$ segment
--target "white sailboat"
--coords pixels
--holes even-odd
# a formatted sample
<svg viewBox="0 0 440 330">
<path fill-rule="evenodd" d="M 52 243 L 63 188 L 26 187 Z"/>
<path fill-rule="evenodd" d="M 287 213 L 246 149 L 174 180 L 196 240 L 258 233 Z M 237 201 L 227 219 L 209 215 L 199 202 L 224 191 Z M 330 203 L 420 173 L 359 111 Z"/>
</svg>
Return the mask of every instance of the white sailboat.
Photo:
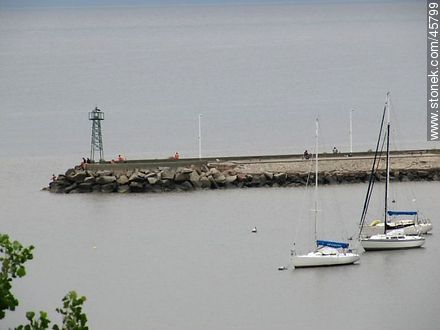
<svg viewBox="0 0 440 330">
<path fill-rule="evenodd" d="M 433 225 L 429 218 L 425 218 L 418 219 L 418 224 L 420 227 L 420 234 L 426 234 L 433 230 Z"/>
<path fill-rule="evenodd" d="M 378 151 L 385 115 L 386 112 L 387 116 L 386 143 L 386 171 L 385 194 L 385 207 L 383 227 L 383 233 L 367 236 L 362 235 L 363 222 L 365 221 L 365 217 L 372 191 L 372 181 L 370 180 L 361 220 L 359 236 L 361 245 L 366 251 L 371 250 L 380 250 L 399 249 L 414 248 L 422 246 L 425 242 L 425 238 L 417 235 L 407 235 L 398 230 L 390 230 L 388 218 L 390 214 L 388 207 L 388 196 L 390 176 L 390 152 L 389 148 L 390 140 L 390 131 L 389 91 L 386 98 L 386 102 L 382 119 L 381 128 L 377 145 L 375 159 L 374 158 L 371 178 L 373 177 Z"/>
<path fill-rule="evenodd" d="M 314 210 L 315 214 L 314 218 L 315 224 L 315 234 L 316 248 L 315 250 L 303 255 L 297 255 L 293 249 L 292 254 L 292 263 L 295 268 L 304 267 L 309 267 L 330 266 L 351 264 L 359 260 L 360 256 L 356 253 L 353 253 L 349 248 L 349 244 L 345 243 L 330 241 L 316 239 L 316 227 L 318 207 L 318 141 L 319 123 L 317 118 L 316 121 L 316 130 L 315 141 L 316 145 L 315 162 L 315 201 Z"/>
<path fill-rule="evenodd" d="M 410 235 L 396 233 L 386 232 L 388 233 L 374 235 L 367 238 L 361 238 L 361 245 L 366 251 L 377 250 L 405 249 L 421 247 L 425 242 L 425 238 L 420 236 Z"/>
<path fill-rule="evenodd" d="M 429 219 L 419 218 L 418 211 L 388 211 L 388 216 L 394 218 L 389 220 L 387 225 L 390 230 L 398 230 L 402 233 L 408 235 L 423 235 L 428 233 L 433 228 L 432 224 Z M 384 229 L 384 222 L 380 220 L 373 220 L 369 225 L 365 226 L 362 230 L 362 235 L 366 236 L 370 236 L 378 234 L 383 233 Z M 405 218 L 398 218 L 398 216 L 405 216 Z M 409 218 L 410 215 L 413 218 Z"/>
</svg>

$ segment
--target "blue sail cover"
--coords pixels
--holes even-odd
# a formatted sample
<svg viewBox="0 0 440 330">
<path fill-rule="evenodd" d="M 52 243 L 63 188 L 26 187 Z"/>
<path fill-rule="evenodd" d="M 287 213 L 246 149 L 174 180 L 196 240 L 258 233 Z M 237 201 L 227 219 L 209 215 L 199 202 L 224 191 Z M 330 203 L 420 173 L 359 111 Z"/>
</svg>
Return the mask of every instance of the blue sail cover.
<svg viewBox="0 0 440 330">
<path fill-rule="evenodd" d="M 388 215 L 392 216 L 395 215 L 417 215 L 417 211 L 388 211 Z"/>
<path fill-rule="evenodd" d="M 348 248 L 349 246 L 349 244 L 347 243 L 338 242 L 322 240 L 317 240 L 317 245 L 320 246 L 324 246 L 336 248 Z"/>
</svg>

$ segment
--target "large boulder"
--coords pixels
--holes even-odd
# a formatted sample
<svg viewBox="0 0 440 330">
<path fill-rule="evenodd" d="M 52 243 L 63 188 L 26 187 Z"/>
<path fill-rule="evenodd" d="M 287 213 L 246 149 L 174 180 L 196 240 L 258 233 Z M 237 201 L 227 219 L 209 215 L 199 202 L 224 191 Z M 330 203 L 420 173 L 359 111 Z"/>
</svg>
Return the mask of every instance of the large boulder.
<svg viewBox="0 0 440 330">
<path fill-rule="evenodd" d="M 160 176 L 161 180 L 174 180 L 175 172 L 176 171 L 170 168 L 167 168 L 161 171 Z"/>
<path fill-rule="evenodd" d="M 186 181 L 182 183 L 178 186 L 184 191 L 192 190 L 193 188 L 192 184 L 188 181 Z"/>
<path fill-rule="evenodd" d="M 125 185 L 119 185 L 118 188 L 118 193 L 126 193 L 130 192 L 130 188 L 128 184 L 123 184 Z"/>
<path fill-rule="evenodd" d="M 286 182 L 287 178 L 287 174 L 285 173 L 275 173 L 273 177 L 275 181 L 279 184 L 281 183 L 281 184 Z"/>
<path fill-rule="evenodd" d="M 148 172 L 150 173 L 146 174 L 146 178 L 155 177 L 157 177 L 157 173 L 153 171 L 154 172 Z"/>
<path fill-rule="evenodd" d="M 101 192 L 106 193 L 110 193 L 114 191 L 115 191 L 116 187 L 116 185 L 113 181 L 113 183 L 109 183 L 102 185 L 101 186 Z"/>
<path fill-rule="evenodd" d="M 254 180 L 254 176 L 251 174 L 246 174 L 245 176 L 245 180 L 243 181 L 248 182 L 252 182 Z"/>
<path fill-rule="evenodd" d="M 113 174 L 113 172 L 109 170 L 100 170 L 96 172 L 96 176 L 112 176 Z"/>
<path fill-rule="evenodd" d="M 345 178 L 343 173 L 337 172 L 333 175 L 335 176 L 338 183 L 343 183 L 345 182 Z"/>
<path fill-rule="evenodd" d="M 152 184 L 151 186 L 148 182 L 144 184 L 144 192 L 154 192 L 155 190 L 155 188 Z"/>
<path fill-rule="evenodd" d="M 84 180 L 87 176 L 87 173 L 85 171 L 81 171 L 67 177 L 69 181 L 80 183 L 78 182 L 84 182 Z"/>
<path fill-rule="evenodd" d="M 259 186 L 261 182 L 260 181 L 260 176 L 258 175 L 253 175 L 251 180 L 246 179 L 245 184 L 246 187 L 257 187 Z"/>
<path fill-rule="evenodd" d="M 203 173 L 208 173 L 210 169 L 207 167 L 209 166 L 203 165 L 200 167 L 200 171 Z"/>
<path fill-rule="evenodd" d="M 51 182 L 49 185 L 49 191 L 55 193 L 64 193 L 64 190 L 65 186 L 58 185 L 56 182 Z"/>
<path fill-rule="evenodd" d="M 97 183 L 103 185 L 105 185 L 116 182 L 116 177 L 114 176 L 99 176 L 96 180 Z"/>
<path fill-rule="evenodd" d="M 158 182 L 158 178 L 156 177 L 149 177 L 148 176 L 147 181 L 150 185 L 154 185 Z"/>
<path fill-rule="evenodd" d="M 418 170 L 416 173 L 416 175 L 420 178 L 427 178 L 429 176 L 429 172 L 424 170 Z"/>
<path fill-rule="evenodd" d="M 78 186 L 77 190 L 81 193 L 85 193 L 92 192 L 92 185 L 93 187 L 92 183 L 79 183 Z"/>
<path fill-rule="evenodd" d="M 201 187 L 200 176 L 196 171 L 194 171 L 190 173 L 190 175 L 189 179 L 193 186 L 199 188 Z"/>
<path fill-rule="evenodd" d="M 200 178 L 200 184 L 202 188 L 210 188 L 211 186 L 211 182 L 209 178 L 205 176 L 204 176 Z"/>
<path fill-rule="evenodd" d="M 429 172 L 428 178 L 431 180 L 435 180 L 434 179 L 436 175 L 436 171 L 435 169 L 431 169 L 427 172 Z"/>
<path fill-rule="evenodd" d="M 178 173 L 184 173 L 191 174 L 189 173 L 193 172 L 193 169 L 188 168 L 184 167 L 179 167 L 177 170 Z"/>
<path fill-rule="evenodd" d="M 324 173 L 323 178 L 324 184 L 333 184 L 337 183 L 337 181 L 336 176 L 331 175 L 333 174 L 328 173 Z"/>
<path fill-rule="evenodd" d="M 67 180 L 65 175 L 61 174 L 59 174 L 56 179 L 57 180 Z"/>
<path fill-rule="evenodd" d="M 126 175 L 122 175 L 117 179 L 117 183 L 120 185 L 124 185 L 128 184 L 129 180 L 127 176 Z"/>
<path fill-rule="evenodd" d="M 259 177 L 259 184 L 260 186 L 264 186 L 266 184 L 267 180 L 266 176 L 264 174 L 260 174 Z"/>
<path fill-rule="evenodd" d="M 130 191 L 136 193 L 142 192 L 144 191 L 144 187 L 142 183 L 133 181 L 133 182 L 130 183 L 129 188 L 130 186 Z"/>
<path fill-rule="evenodd" d="M 264 174 L 266 177 L 266 179 L 270 180 L 274 180 L 273 179 L 274 174 L 270 172 L 264 172 Z"/>
<path fill-rule="evenodd" d="M 237 178 L 237 175 L 229 175 L 225 177 L 225 182 L 228 183 L 232 183 L 236 182 Z"/>
<path fill-rule="evenodd" d="M 226 181 L 226 176 L 221 173 L 217 173 L 219 174 L 214 175 L 214 181 L 218 184 L 224 184 Z"/>
<path fill-rule="evenodd" d="M 179 183 L 182 182 L 189 180 L 190 180 L 190 173 L 193 171 L 188 172 L 184 171 L 186 172 L 178 172 L 175 174 L 174 181 Z"/>
<path fill-rule="evenodd" d="M 72 183 L 68 181 L 66 180 L 68 179 L 62 180 L 59 179 L 50 183 L 50 188 L 53 185 L 65 188 L 66 187 L 70 186 Z"/>
<path fill-rule="evenodd" d="M 86 183 L 94 184 L 96 181 L 95 177 L 91 176 L 89 176 L 85 178 L 83 182 Z"/>
<path fill-rule="evenodd" d="M 246 181 L 246 175 L 242 173 L 238 173 L 237 176 L 237 180 L 238 182 L 242 182 Z"/>
<path fill-rule="evenodd" d="M 76 170 L 72 168 L 68 169 L 65 173 L 65 176 L 71 176 L 75 174 L 76 172 Z"/>
<path fill-rule="evenodd" d="M 169 179 L 164 179 L 166 180 L 160 180 L 160 182 L 161 186 L 167 190 L 171 190 L 174 186 L 174 182 L 173 181 Z"/>
<path fill-rule="evenodd" d="M 132 174 L 129 179 L 129 182 L 145 182 L 146 178 L 147 178 L 146 175 L 140 172 L 136 172 Z"/>
<path fill-rule="evenodd" d="M 73 183 L 73 184 L 65 188 L 64 187 L 64 192 L 67 193 L 69 193 L 76 189 L 78 187 L 78 183 Z"/>
<path fill-rule="evenodd" d="M 97 184 L 95 185 L 93 185 L 92 188 L 92 192 L 101 192 L 101 185 Z"/>
</svg>

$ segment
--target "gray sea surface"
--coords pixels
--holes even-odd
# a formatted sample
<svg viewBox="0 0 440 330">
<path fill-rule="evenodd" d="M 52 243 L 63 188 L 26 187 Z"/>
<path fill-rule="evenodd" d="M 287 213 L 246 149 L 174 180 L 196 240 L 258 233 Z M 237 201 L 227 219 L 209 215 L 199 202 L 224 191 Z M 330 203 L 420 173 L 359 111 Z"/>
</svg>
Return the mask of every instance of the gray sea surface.
<svg viewBox="0 0 440 330">
<path fill-rule="evenodd" d="M 198 115 L 202 113 L 203 156 L 294 153 L 313 146 L 315 116 L 320 114 L 322 151 L 330 152 L 333 147 L 348 150 L 349 111 L 353 108 L 354 150 L 374 149 L 386 90 L 392 93 L 393 148 L 433 148 L 437 145 L 425 142 L 425 1 L 360 2 L 340 2 L 228 5 L 219 2 L 215 5 L 66 8 L 1 8 L 0 20 L 0 231 L 36 248 L 34 260 L 28 263 L 26 277 L 14 281 L 13 289 L 21 305 L 0 322 L 0 329 L 8 329 L 24 322 L 26 310 L 47 310 L 54 321 L 60 321 L 54 311 L 64 294 L 73 289 L 88 298 L 85 307 L 91 329 L 373 329 L 437 329 L 440 319 L 437 306 L 440 289 L 438 203 L 439 183 L 393 183 L 391 195 L 394 209 L 418 209 L 432 220 L 435 228 L 422 249 L 363 254 L 360 264 L 343 267 L 291 270 L 290 248 L 305 252 L 313 243 L 312 191 L 301 188 L 273 188 L 202 191 L 184 193 L 113 195 L 92 194 L 56 195 L 40 191 L 49 181 L 53 173 L 60 174 L 89 154 L 90 126 L 86 113 L 98 105 L 107 115 L 103 125 L 105 155 L 108 160 L 121 153 L 130 159 L 168 157 L 178 150 L 183 157 L 198 156 Z M 319 192 L 318 238 L 345 240 L 356 232 L 366 188 L 364 184 L 322 187 Z M 378 185 L 367 220 L 381 218 L 384 186 Z"/>
<path fill-rule="evenodd" d="M 105 152 L 108 159 L 122 153 L 129 158 L 167 157 L 179 151 L 182 157 L 198 156 L 198 114 L 202 114 L 202 148 L 204 156 L 300 153 L 313 144 L 314 118 L 320 115 L 322 150 L 330 151 L 335 145 L 341 150 L 349 150 L 349 113 L 353 109 L 353 150 L 368 150 L 374 146 L 386 92 L 391 90 L 393 117 L 397 147 L 412 148 L 436 147 L 426 141 L 425 112 L 426 64 L 425 5 L 423 1 L 377 3 L 348 1 L 341 3 L 259 5 L 109 7 L 58 9 L 5 9 L 0 11 L 0 123 L 2 156 L 44 156 L 51 155 L 81 158 L 88 153 L 90 130 L 87 112 L 98 106 L 106 113 L 103 128 Z"/>
</svg>

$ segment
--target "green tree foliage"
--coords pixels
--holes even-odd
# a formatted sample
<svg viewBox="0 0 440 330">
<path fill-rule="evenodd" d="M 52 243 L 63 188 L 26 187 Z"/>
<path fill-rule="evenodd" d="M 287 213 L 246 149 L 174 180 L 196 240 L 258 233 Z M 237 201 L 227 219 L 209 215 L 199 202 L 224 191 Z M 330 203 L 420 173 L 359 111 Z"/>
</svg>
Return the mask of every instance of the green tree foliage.
<svg viewBox="0 0 440 330">
<path fill-rule="evenodd" d="M 63 308 L 58 308 L 55 310 L 63 316 L 62 325 L 53 325 L 51 329 L 54 330 L 88 330 L 86 313 L 85 315 L 82 311 L 82 306 L 87 299 L 83 296 L 79 297 L 75 291 L 70 291 L 63 299 Z M 39 319 L 35 319 L 35 312 L 30 312 L 26 313 L 26 317 L 29 323 L 25 325 L 21 325 L 15 328 L 15 330 L 45 330 L 49 329 L 51 321 L 48 318 L 47 313 L 40 311 L 40 315 Z"/>
<path fill-rule="evenodd" d="M 70 291 L 63 299 L 63 308 L 58 308 L 55 310 L 63 316 L 63 322 L 61 327 L 54 325 L 53 330 L 88 330 L 87 323 L 87 316 L 82 311 L 82 306 L 86 299 L 84 296 L 78 297 L 75 291 Z"/>
<path fill-rule="evenodd" d="M 7 310 L 14 311 L 19 303 L 11 291 L 13 278 L 26 276 L 26 271 L 24 265 L 27 261 L 33 259 L 33 246 L 23 247 L 21 243 L 17 241 L 11 241 L 8 235 L 0 233 L 0 262 L 1 266 L 0 279 L 0 319 L 4 318 Z M 62 315 L 62 325 L 53 325 L 51 330 L 88 330 L 86 314 L 82 312 L 82 307 L 86 299 L 84 296 L 78 296 L 75 291 L 71 291 L 62 299 L 63 307 L 55 310 Z M 29 324 L 17 326 L 14 330 L 45 330 L 49 329 L 51 323 L 46 312 L 40 311 L 38 319 L 33 311 L 25 313 Z"/>
<path fill-rule="evenodd" d="M 11 291 L 12 287 L 12 280 L 18 277 L 23 277 L 26 273 L 24 265 L 26 261 L 31 260 L 33 257 L 32 251 L 34 248 L 33 246 L 23 247 L 22 244 L 17 241 L 11 241 L 8 235 L 2 234 L 0 232 L 0 261 L 1 265 L 0 282 L 0 319 L 4 318 L 7 310 L 13 311 L 18 305 L 18 301 Z"/>
<path fill-rule="evenodd" d="M 48 319 L 47 314 L 46 312 L 40 311 L 40 315 L 39 319 L 34 319 L 36 313 L 32 312 L 28 312 L 26 313 L 26 317 L 29 322 L 29 324 L 23 326 L 23 325 L 18 326 L 15 330 L 45 330 L 49 328 L 49 325 L 51 321 Z"/>
</svg>

